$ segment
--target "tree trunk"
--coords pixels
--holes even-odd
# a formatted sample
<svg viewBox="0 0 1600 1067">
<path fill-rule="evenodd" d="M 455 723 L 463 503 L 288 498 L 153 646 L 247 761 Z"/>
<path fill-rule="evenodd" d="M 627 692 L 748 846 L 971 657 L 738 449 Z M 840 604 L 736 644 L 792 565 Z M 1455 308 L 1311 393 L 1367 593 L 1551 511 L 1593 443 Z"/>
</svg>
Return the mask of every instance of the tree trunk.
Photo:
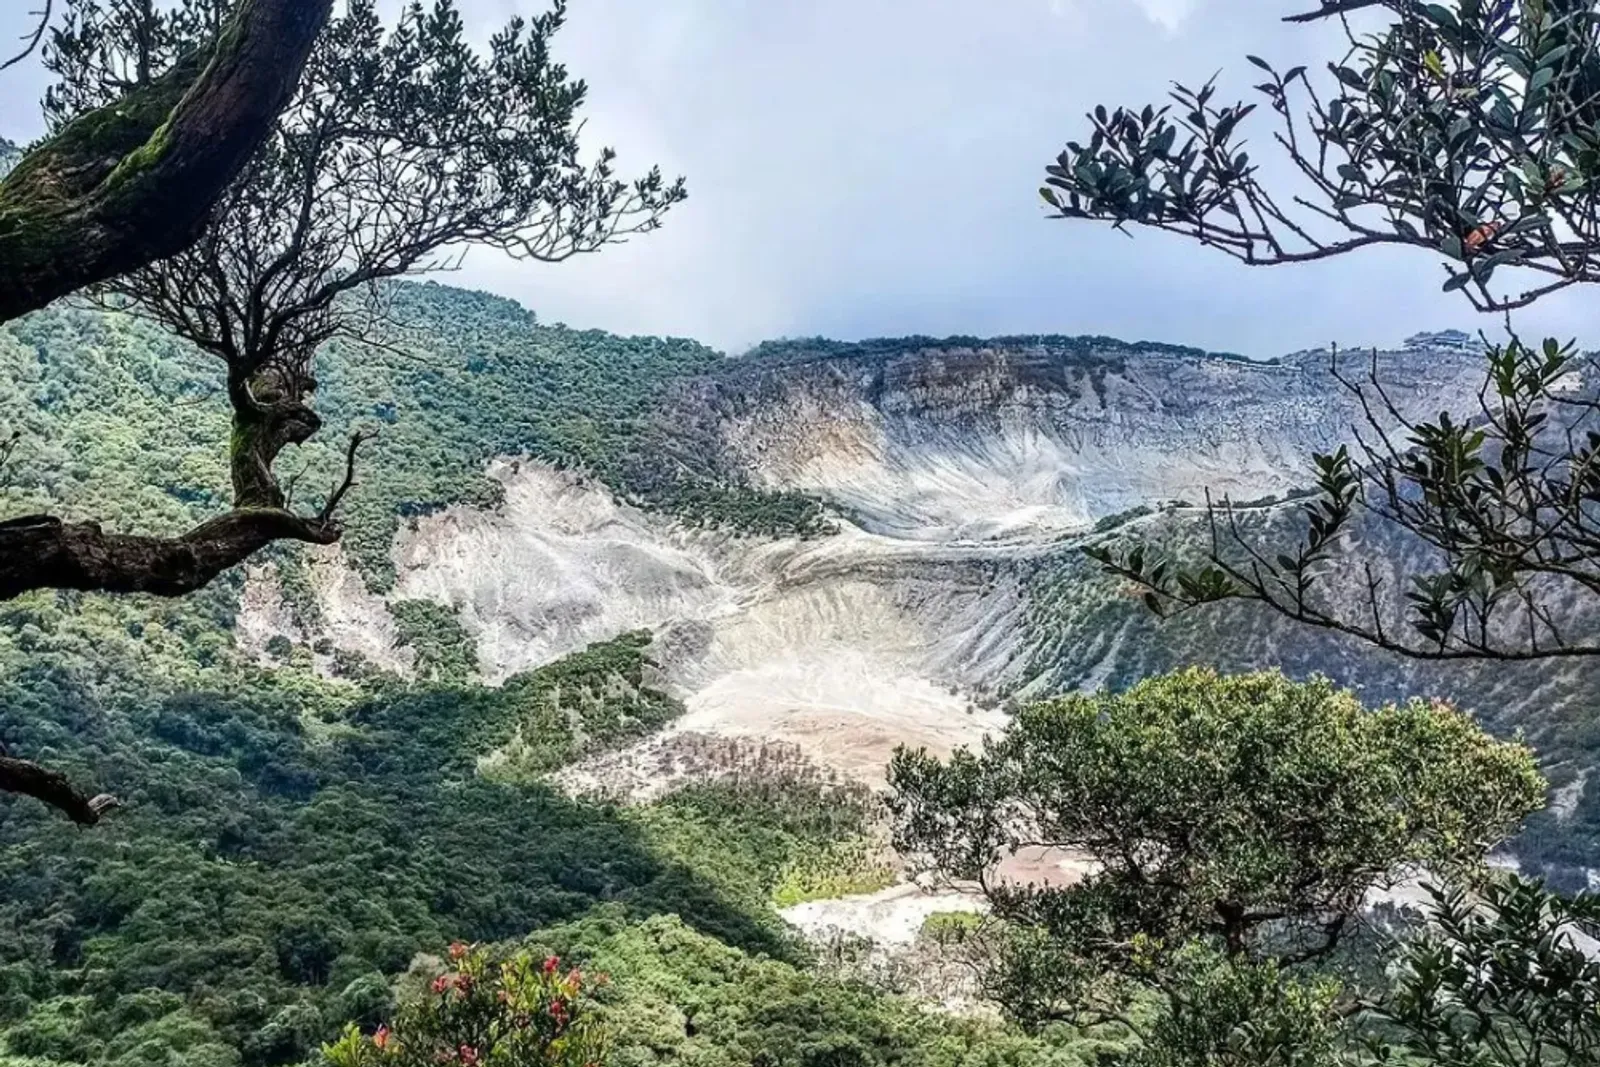
<svg viewBox="0 0 1600 1067">
<path fill-rule="evenodd" d="M 321 420 L 310 407 L 299 401 L 289 400 L 235 408 L 230 446 L 230 467 L 236 507 L 282 509 L 288 502 L 272 468 L 284 447 L 304 443 L 321 427 Z"/>
</svg>

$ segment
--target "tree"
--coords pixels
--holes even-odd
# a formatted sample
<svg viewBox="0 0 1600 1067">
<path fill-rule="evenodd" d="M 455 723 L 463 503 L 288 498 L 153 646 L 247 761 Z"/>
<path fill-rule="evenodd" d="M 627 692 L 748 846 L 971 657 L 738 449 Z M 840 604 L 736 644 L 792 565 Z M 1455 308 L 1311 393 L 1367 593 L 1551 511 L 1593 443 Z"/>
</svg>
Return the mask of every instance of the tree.
<svg viewBox="0 0 1600 1067">
<path fill-rule="evenodd" d="M 1396 962 L 1394 987 L 1374 1016 L 1395 1033 L 1401 1046 L 1420 1061 L 1440 1067 L 1521 1067 L 1526 1064 L 1575 1065 L 1600 1061 L 1600 964 L 1578 944 L 1574 934 L 1600 934 L 1600 897 L 1585 892 L 1569 900 L 1515 877 L 1485 886 L 1475 900 L 1460 891 L 1433 890 L 1428 928 L 1405 944 Z"/>
<path fill-rule="evenodd" d="M 1450 5 L 1404 0 L 1332 0 L 1294 20 L 1342 19 L 1350 47 L 1321 81 L 1301 66 L 1281 72 L 1259 57 L 1248 57 L 1266 76 L 1256 90 L 1277 122 L 1271 141 L 1297 174 L 1299 187 L 1270 190 L 1242 141 L 1258 103 L 1218 104 L 1213 84 L 1175 90 L 1167 107 L 1094 109 L 1088 143 L 1071 142 L 1049 168 L 1042 195 L 1058 217 L 1146 227 L 1183 235 L 1249 264 L 1285 264 L 1332 257 L 1379 244 L 1423 248 L 1447 261 L 1445 289 L 1464 291 L 1479 309 L 1506 312 L 1600 274 L 1600 17 L 1592 0 L 1462 0 Z M 1600 655 L 1600 645 L 1572 620 L 1600 605 L 1600 399 L 1584 372 L 1595 364 L 1569 344 L 1527 345 L 1515 338 L 1492 349 L 1479 410 L 1414 423 L 1401 418 L 1372 371 L 1335 370 L 1367 408 L 1356 446 L 1316 458 L 1318 496 L 1299 507 L 1305 534 L 1289 552 L 1267 547 L 1225 499 L 1210 508 L 1211 548 L 1200 565 L 1145 546 L 1098 547 L 1091 554 L 1106 567 L 1147 589 L 1152 608 L 1171 613 L 1226 599 L 1254 600 L 1298 622 L 1343 632 L 1405 656 L 1427 659 L 1528 659 Z M 1421 561 L 1399 583 L 1346 558 L 1347 543 L 1373 521 L 1397 529 Z M 1387 12 L 1387 26 L 1361 34 L 1349 14 Z"/>
<path fill-rule="evenodd" d="M 493 955 L 486 949 L 457 944 L 451 947 L 452 969 L 437 975 L 403 1005 L 392 1026 L 382 1025 L 366 1036 L 353 1023 L 339 1041 L 322 1049 L 328 1067 L 437 1067 L 440 1063 L 467 1067 L 500 1063 L 521 1067 L 599 1067 L 606 1059 L 605 1035 L 591 1009 L 591 985 L 577 969 L 564 967 L 556 956 L 539 961 L 525 952 L 507 956 Z"/>
<path fill-rule="evenodd" d="M 333 336 L 362 336 L 382 311 L 385 279 L 451 264 L 468 245 L 488 245 L 529 258 L 553 262 L 653 228 L 685 191 L 653 171 L 632 183 L 615 178 L 609 149 L 588 164 L 580 161 L 577 114 L 586 92 L 548 53 L 549 40 L 563 22 L 564 4 L 529 23 L 513 21 L 481 56 L 467 43 L 454 3 L 409 4 L 386 35 L 370 0 L 353 0 L 321 36 L 299 77 L 315 26 L 297 58 L 288 48 L 316 15 L 327 18 L 327 0 L 243 0 L 235 16 L 223 0 L 188 0 L 176 5 L 68 0 L 63 25 L 51 31 L 44 62 L 59 78 L 45 102 L 54 133 L 0 183 L 0 258 L 31 293 L 0 304 L 0 315 L 20 313 L 76 287 L 164 323 L 222 364 L 220 388 L 235 415 L 230 450 L 235 507 L 178 536 L 137 536 L 43 514 L 0 520 L 0 601 L 39 588 L 183 596 L 278 539 L 330 544 L 343 533 L 336 512 L 354 481 L 361 431 L 347 444 L 344 477 L 310 510 L 300 510 L 273 468 L 283 448 L 306 441 L 321 425 L 311 405 L 315 348 Z M 83 795 L 58 773 L 11 759 L 0 784 L 56 805 L 80 823 L 94 823 L 114 800 Z M 63 240 L 37 263 L 28 257 L 44 247 L 5 220 Z M 99 168 L 110 144 L 127 158 L 107 175 L 81 165 L 86 150 Z M 6 210 L 29 196 L 44 206 L 33 214 Z M 214 173 L 236 148 L 241 156 L 219 182 Z M 235 50 L 215 54 L 196 43 L 215 39 Z M 135 195 L 157 176 L 154 194 Z M 182 232 L 204 221 L 204 234 Z"/>
<path fill-rule="evenodd" d="M 109 94 L 103 105 L 65 123 L 0 178 L 0 270 L 7 282 L 0 290 L 0 323 L 39 308 L 53 300 L 176 251 L 195 239 L 211 208 L 261 144 L 297 84 L 308 55 L 331 10 L 330 0 L 241 0 L 230 16 L 175 60 L 170 70 L 142 84 Z M 59 809 L 80 825 L 92 825 L 117 802 L 111 796 L 82 794 L 64 775 L 0 749 L 0 789 L 32 796 Z M 0 522 L 0 570 L 47 568 L 67 527 L 30 520 Z M 39 12 L 38 32 L 21 55 L 30 54 L 49 24 L 50 4 Z M 9 445 L 0 447 L 0 469 L 9 455 Z"/>
<path fill-rule="evenodd" d="M 1278 977 L 1297 967 L 1326 960 L 1352 932 L 1369 893 L 1425 869 L 1438 873 L 1470 871 L 1542 801 L 1544 784 L 1525 745 L 1493 740 L 1463 714 L 1441 703 L 1418 700 L 1371 710 L 1324 680 L 1294 684 L 1275 671 L 1224 678 L 1209 670 L 1193 669 L 1141 682 L 1123 694 L 1075 695 L 1027 706 L 982 752 L 958 751 L 947 761 L 901 749 L 890 767 L 896 846 L 942 879 L 975 883 L 1007 930 L 991 982 L 994 997 L 1024 1021 L 1128 1019 L 1124 1005 L 1154 991 L 1177 1017 L 1222 1001 L 1195 991 L 1222 984 L 1247 1002 L 1331 1003 L 1314 983 L 1285 985 Z M 1091 869 L 1077 884 L 1016 884 L 999 876 L 999 861 L 1025 847 L 1079 855 Z"/>
<path fill-rule="evenodd" d="M 335 512 L 353 481 L 361 432 L 348 445 L 344 477 L 313 511 L 298 511 L 273 467 L 284 448 L 306 442 L 322 425 L 311 404 L 315 350 L 336 335 L 366 339 L 382 311 L 384 280 L 447 266 L 468 246 L 486 246 L 543 262 L 556 262 L 655 227 L 685 191 L 653 170 L 633 183 L 615 178 L 610 149 L 589 164 L 580 160 L 577 114 L 587 92 L 549 54 L 549 41 L 564 21 L 564 3 L 530 22 L 512 21 L 480 57 L 469 43 L 453 0 L 408 4 L 387 34 L 371 0 L 352 0 L 319 40 L 302 83 L 262 149 L 222 199 L 204 238 L 185 251 L 107 280 L 95 290 L 104 299 L 158 321 L 222 363 L 222 391 L 232 408 L 233 509 L 176 538 L 126 537 L 41 516 L 1 527 L 0 551 L 0 599 L 39 587 L 145 592 L 171 597 L 195 590 L 277 539 L 332 544 L 343 533 Z M 46 99 L 47 114 L 63 128 L 126 82 L 173 62 L 193 35 L 221 19 L 225 0 L 189 0 L 175 8 L 68 0 L 69 19 L 46 50 L 46 65 L 62 79 Z"/>
</svg>

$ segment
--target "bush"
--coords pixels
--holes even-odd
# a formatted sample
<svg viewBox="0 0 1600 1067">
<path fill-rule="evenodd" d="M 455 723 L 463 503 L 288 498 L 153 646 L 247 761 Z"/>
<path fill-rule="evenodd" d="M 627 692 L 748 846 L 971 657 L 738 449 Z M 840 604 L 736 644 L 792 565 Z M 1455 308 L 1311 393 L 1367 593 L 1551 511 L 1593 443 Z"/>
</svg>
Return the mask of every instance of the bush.
<svg viewBox="0 0 1600 1067">
<path fill-rule="evenodd" d="M 402 1005 L 391 1026 L 381 1025 L 369 1036 L 352 1024 L 338 1041 L 323 1048 L 323 1059 L 331 1067 L 440 1067 L 443 1063 L 471 1067 L 492 1063 L 518 1067 L 596 1067 L 606 1061 L 606 1038 L 593 1014 L 583 975 L 577 969 L 565 969 L 555 955 L 539 960 L 527 952 L 501 956 L 457 943 L 449 950 L 454 969 L 437 974 L 422 991 Z M 603 975 L 590 984 L 604 984 Z"/>
</svg>

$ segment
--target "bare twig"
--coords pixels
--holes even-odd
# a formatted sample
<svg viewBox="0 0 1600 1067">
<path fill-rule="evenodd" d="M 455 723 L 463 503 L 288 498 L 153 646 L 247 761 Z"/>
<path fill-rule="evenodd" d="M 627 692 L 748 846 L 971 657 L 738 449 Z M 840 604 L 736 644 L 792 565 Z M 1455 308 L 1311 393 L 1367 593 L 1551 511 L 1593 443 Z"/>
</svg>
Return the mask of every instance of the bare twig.
<svg viewBox="0 0 1600 1067">
<path fill-rule="evenodd" d="M 345 474 L 342 481 L 331 494 L 319 516 L 319 521 L 325 524 L 331 521 L 342 500 L 354 483 L 355 467 L 358 450 L 362 444 L 377 437 L 379 430 L 373 429 L 356 431 L 351 437 L 347 447 Z"/>
<path fill-rule="evenodd" d="M 53 0 L 45 0 L 42 8 L 29 13 L 38 20 L 32 33 L 23 35 L 24 47 L 21 52 L 0 63 L 0 70 L 4 70 L 23 61 L 37 49 L 48 27 L 53 9 Z"/>
</svg>

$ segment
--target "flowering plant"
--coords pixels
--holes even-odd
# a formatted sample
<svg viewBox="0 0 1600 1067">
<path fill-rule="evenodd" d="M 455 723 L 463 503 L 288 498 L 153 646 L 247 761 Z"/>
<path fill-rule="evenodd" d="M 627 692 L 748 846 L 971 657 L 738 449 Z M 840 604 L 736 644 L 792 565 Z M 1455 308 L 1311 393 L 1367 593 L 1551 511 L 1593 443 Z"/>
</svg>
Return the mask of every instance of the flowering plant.
<svg viewBox="0 0 1600 1067">
<path fill-rule="evenodd" d="M 602 1067 L 606 1059 L 604 1035 L 590 1009 L 589 990 L 604 983 L 604 975 L 588 982 L 578 969 L 565 967 L 557 957 L 541 959 L 522 953 L 498 959 L 482 948 L 455 943 L 450 948 L 450 969 L 434 977 L 422 993 L 403 1004 L 392 1023 L 366 1035 L 352 1024 L 338 1041 L 322 1049 L 328 1067 Z"/>
</svg>

